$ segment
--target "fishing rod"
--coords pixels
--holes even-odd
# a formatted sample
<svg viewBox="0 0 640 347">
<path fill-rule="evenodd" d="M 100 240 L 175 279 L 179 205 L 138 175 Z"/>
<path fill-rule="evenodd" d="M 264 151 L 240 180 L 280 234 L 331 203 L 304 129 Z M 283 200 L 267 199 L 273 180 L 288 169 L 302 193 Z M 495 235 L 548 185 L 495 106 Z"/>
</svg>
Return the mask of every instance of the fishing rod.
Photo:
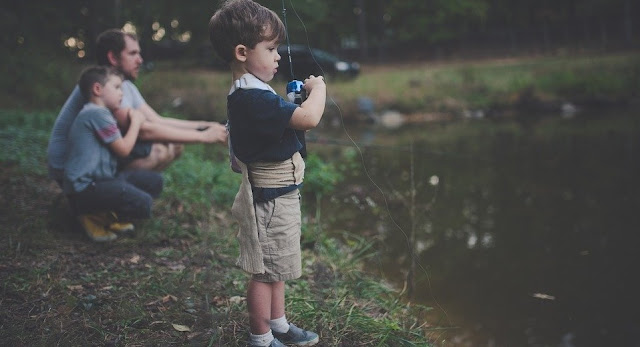
<svg viewBox="0 0 640 347">
<path fill-rule="evenodd" d="M 283 21 L 285 28 L 285 32 L 287 48 L 287 52 L 291 77 L 291 81 L 286 84 L 286 93 L 289 101 L 299 105 L 306 99 L 306 91 L 304 88 L 303 82 L 295 79 L 294 75 L 291 52 L 291 47 L 286 16 L 285 0 L 282 0 L 282 7 Z M 302 146 L 299 154 L 304 158 L 306 158 L 307 154 L 305 134 L 305 130 L 295 130 L 295 133 Z"/>
<path fill-rule="evenodd" d="M 288 58 L 290 70 L 290 75 L 293 80 L 294 76 L 293 67 L 292 62 L 291 53 L 290 46 L 291 48 L 290 41 L 288 32 L 288 28 L 286 14 L 286 9 L 284 0 L 282 0 L 282 7 L 283 21 L 285 28 L 286 39 L 287 49 Z"/>
</svg>

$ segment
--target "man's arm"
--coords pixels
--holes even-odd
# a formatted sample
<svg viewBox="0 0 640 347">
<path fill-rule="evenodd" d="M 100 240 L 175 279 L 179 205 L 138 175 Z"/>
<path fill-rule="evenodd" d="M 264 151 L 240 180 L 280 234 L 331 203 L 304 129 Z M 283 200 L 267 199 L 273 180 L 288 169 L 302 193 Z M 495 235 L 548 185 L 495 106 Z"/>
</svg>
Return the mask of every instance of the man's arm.
<svg viewBox="0 0 640 347">
<path fill-rule="evenodd" d="M 196 127 L 186 128 L 169 125 L 162 122 L 155 122 L 151 120 L 155 118 L 153 115 L 149 116 L 149 113 L 140 112 L 144 115 L 145 120 L 141 126 L 138 138 L 147 141 L 151 141 L 181 143 L 226 143 L 227 139 L 227 131 L 224 125 L 216 122 L 202 122 L 204 130 L 200 131 Z M 128 132 L 129 120 L 127 115 L 128 109 L 121 109 L 113 113 L 116 119 L 119 127 L 123 132 Z M 151 109 L 152 113 L 157 115 L 149 106 L 147 110 Z M 163 118 L 161 116 L 156 117 Z"/>
<path fill-rule="evenodd" d="M 224 125 L 214 122 L 205 130 L 201 131 L 190 129 L 185 129 L 154 122 L 145 121 L 142 125 L 140 131 L 139 138 L 143 140 L 152 141 L 182 143 L 226 143 L 227 139 L 227 131 Z"/>
<path fill-rule="evenodd" d="M 211 126 L 212 122 L 200 121 L 192 121 L 160 116 L 152 107 L 145 103 L 138 108 L 145 116 L 147 120 L 151 122 L 155 122 L 170 126 L 186 129 L 196 130 L 200 128 Z"/>
</svg>

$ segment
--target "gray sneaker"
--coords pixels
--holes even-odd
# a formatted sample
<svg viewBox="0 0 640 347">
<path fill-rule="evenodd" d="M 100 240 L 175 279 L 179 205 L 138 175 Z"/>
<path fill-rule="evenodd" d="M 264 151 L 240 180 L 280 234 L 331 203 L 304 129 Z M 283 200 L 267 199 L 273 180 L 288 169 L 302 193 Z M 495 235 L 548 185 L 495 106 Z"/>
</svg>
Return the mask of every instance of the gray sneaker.
<svg viewBox="0 0 640 347">
<path fill-rule="evenodd" d="M 267 346 L 270 347 L 287 347 L 282 343 L 276 338 L 273 338 L 275 339 Z M 254 345 L 250 345 L 250 347 L 251 347 Z"/>
<path fill-rule="evenodd" d="M 319 341 L 319 337 L 316 333 L 309 331 L 305 331 L 290 323 L 289 330 L 285 333 L 280 333 L 273 331 L 273 334 L 275 338 L 283 343 L 288 344 L 293 344 L 297 346 L 308 346 L 315 345 Z"/>
</svg>

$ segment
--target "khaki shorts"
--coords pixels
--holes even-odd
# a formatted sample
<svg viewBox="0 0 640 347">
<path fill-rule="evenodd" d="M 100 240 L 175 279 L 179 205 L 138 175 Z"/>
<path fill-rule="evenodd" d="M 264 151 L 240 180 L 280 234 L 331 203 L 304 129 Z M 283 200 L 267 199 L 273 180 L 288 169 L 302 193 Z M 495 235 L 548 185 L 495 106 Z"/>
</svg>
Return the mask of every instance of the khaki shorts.
<svg viewBox="0 0 640 347">
<path fill-rule="evenodd" d="M 301 276 L 301 259 L 300 242 L 301 222 L 300 195 L 298 189 L 272 200 L 265 202 L 254 203 L 258 230 L 258 237 L 262 248 L 265 273 L 252 275 L 252 279 L 262 282 L 278 282 L 297 278 Z"/>
</svg>

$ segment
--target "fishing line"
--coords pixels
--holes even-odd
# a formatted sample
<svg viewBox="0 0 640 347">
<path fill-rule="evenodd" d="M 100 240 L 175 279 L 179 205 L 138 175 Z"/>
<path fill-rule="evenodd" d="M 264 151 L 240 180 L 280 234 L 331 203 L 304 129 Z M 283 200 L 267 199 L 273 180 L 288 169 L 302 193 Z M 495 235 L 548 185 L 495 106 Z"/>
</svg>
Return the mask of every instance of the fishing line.
<svg viewBox="0 0 640 347">
<path fill-rule="evenodd" d="M 371 176 L 367 168 L 363 152 L 359 145 L 351 136 L 346 128 L 342 111 L 340 107 L 332 96 L 328 95 L 331 102 L 337 109 L 345 135 L 346 135 L 358 152 L 363 166 L 363 170 L 366 176 L 379 192 L 383 198 L 387 213 L 390 219 L 397 229 L 401 231 L 405 238 L 409 247 L 410 253 L 414 261 L 420 268 L 426 277 L 430 292 L 435 304 L 445 315 L 449 324 L 452 325 L 446 310 L 441 305 L 434 295 L 430 277 L 428 271 L 423 267 L 413 249 L 409 237 L 403 228 L 394 219 L 389 206 L 389 203 L 384 192 Z M 322 72 L 324 76 L 325 74 L 324 70 L 315 58 L 312 51 L 306 26 L 296 10 L 291 0 L 289 0 L 290 5 L 294 13 L 300 22 L 303 28 L 305 34 L 307 46 L 312 56 L 313 60 Z M 289 39 L 288 28 L 285 21 L 285 28 L 286 32 L 288 49 L 289 49 Z M 285 2 L 282 0 L 283 14 L 285 13 Z M 291 55 L 289 50 L 289 60 L 291 66 Z"/>
</svg>

